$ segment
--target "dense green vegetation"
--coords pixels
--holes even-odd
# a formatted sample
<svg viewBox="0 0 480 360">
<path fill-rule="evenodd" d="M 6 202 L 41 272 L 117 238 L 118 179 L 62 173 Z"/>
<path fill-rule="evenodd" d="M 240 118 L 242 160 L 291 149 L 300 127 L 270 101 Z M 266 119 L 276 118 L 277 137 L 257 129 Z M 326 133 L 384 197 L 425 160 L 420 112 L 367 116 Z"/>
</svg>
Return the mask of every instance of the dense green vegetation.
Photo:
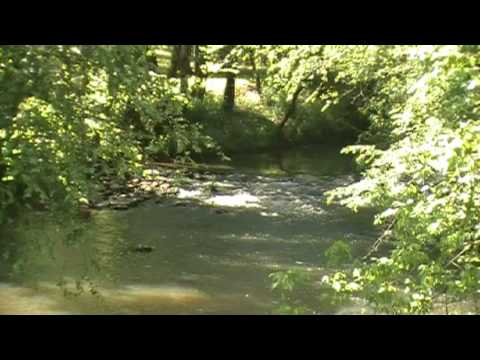
<svg viewBox="0 0 480 360">
<path fill-rule="evenodd" d="M 194 162 L 208 156 L 225 158 L 234 153 L 311 143 L 333 143 L 347 145 L 343 151 L 356 157 L 359 180 L 328 193 L 329 202 L 343 205 L 356 212 L 363 208 L 374 209 L 377 214 L 375 222 L 382 233 L 362 259 L 353 259 L 346 243 L 339 241 L 327 254 L 334 271 L 323 279 L 324 285 L 341 296 L 365 298 L 382 313 L 429 313 L 440 297 L 445 303 L 468 299 L 476 304 L 480 294 L 480 112 L 480 51 L 479 46 L 255 45 L 95 46 L 0 46 L 0 224 L 7 222 L 25 208 L 70 212 L 72 216 L 98 192 L 101 176 L 108 175 L 124 180 L 141 173 L 150 161 Z M 292 273 L 273 275 L 275 286 L 293 290 Z"/>
</svg>

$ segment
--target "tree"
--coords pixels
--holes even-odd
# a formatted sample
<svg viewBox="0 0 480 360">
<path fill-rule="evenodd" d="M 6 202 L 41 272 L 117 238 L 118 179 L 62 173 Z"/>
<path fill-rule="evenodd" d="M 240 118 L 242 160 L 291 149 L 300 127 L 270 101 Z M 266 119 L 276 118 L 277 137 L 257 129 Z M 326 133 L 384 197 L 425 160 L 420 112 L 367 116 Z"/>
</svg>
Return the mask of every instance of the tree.
<svg viewBox="0 0 480 360">
<path fill-rule="evenodd" d="M 331 192 L 329 198 L 355 210 L 366 206 L 380 209 L 375 222 L 385 230 L 366 259 L 372 261 L 349 275 L 345 272 L 328 277 L 324 280 L 340 292 L 359 294 L 368 299 L 382 311 L 397 313 L 428 313 L 439 295 L 445 294 L 445 301 L 470 298 L 476 303 L 480 287 L 479 254 L 479 215 L 477 209 L 480 204 L 479 152 L 480 130 L 476 108 L 479 98 L 477 88 L 479 73 L 475 65 L 478 58 L 478 51 L 460 46 L 409 46 L 371 49 L 372 60 L 367 67 L 350 68 L 348 76 L 354 81 L 367 74 L 381 80 L 376 86 L 383 98 L 375 98 L 364 106 L 376 117 L 382 111 L 388 118 L 374 120 L 372 130 L 388 128 L 388 136 L 382 136 L 382 148 L 374 145 L 353 146 L 344 150 L 357 154 L 359 162 L 364 169 L 364 178 L 358 182 Z M 391 65 L 378 67 L 378 63 Z"/>
<path fill-rule="evenodd" d="M 181 84 L 180 88 L 182 93 L 185 94 L 188 92 L 188 77 L 194 73 L 191 67 L 191 60 L 193 52 L 195 45 L 174 45 L 172 53 L 170 73 L 169 72 L 170 77 L 176 77 L 180 78 Z"/>
<path fill-rule="evenodd" d="M 95 181 L 94 172 L 100 168 L 113 168 L 120 177 L 140 171 L 142 160 L 163 153 L 173 156 L 201 151 L 204 146 L 212 146 L 211 139 L 203 134 L 200 125 L 186 122 L 183 115 L 185 104 L 189 99 L 177 94 L 166 77 L 160 73 L 150 53 L 152 49 L 148 46 L 5 46 L 0 49 L 0 87 L 2 91 L 0 102 L 0 111 L 2 122 L 0 129 L 0 142 L 2 155 L 0 159 L 0 224 L 14 206 L 40 206 L 74 208 L 88 197 Z M 187 73 L 185 58 L 188 48 L 179 52 L 181 58 L 180 65 L 182 76 Z"/>
</svg>

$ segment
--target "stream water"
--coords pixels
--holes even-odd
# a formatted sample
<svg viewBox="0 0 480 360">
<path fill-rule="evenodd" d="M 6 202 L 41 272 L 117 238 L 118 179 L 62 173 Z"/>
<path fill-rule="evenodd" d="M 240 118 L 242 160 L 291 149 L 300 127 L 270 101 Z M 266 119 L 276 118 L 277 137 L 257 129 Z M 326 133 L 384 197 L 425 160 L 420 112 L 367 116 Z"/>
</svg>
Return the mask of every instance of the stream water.
<svg viewBox="0 0 480 360">
<path fill-rule="evenodd" d="M 235 170 L 223 175 L 205 175 L 203 181 L 196 179 L 183 183 L 176 198 L 159 202 L 151 201 L 126 211 L 98 210 L 68 245 L 63 240 L 69 226 L 59 227 L 39 213 L 2 231 L 0 245 L 5 256 L 0 265 L 0 314 L 272 314 L 279 305 L 278 295 L 271 290 L 271 281 L 268 276 L 273 271 L 290 268 L 304 269 L 318 280 L 325 271 L 325 250 L 336 240 L 349 241 L 355 253 L 364 250 L 376 235 L 370 213 L 353 214 L 344 208 L 325 205 L 325 191 L 353 181 L 350 159 L 339 154 L 339 148 L 309 147 L 281 152 L 234 157 L 231 164 Z M 320 301 L 321 293 L 313 281 L 311 287 L 303 289 L 305 299 L 315 305 L 318 314 L 337 313 L 339 309 L 327 302 Z M 154 248 L 151 252 L 140 253 L 127 251 L 138 244 Z"/>
</svg>

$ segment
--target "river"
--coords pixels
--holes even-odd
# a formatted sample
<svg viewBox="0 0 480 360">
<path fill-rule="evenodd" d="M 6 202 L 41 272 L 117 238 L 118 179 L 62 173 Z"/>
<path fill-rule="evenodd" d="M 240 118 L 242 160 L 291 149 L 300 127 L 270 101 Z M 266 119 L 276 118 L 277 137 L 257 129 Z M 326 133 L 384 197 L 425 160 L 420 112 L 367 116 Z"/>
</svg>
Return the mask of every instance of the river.
<svg viewBox="0 0 480 360">
<path fill-rule="evenodd" d="M 95 212 L 91 219 L 85 223 L 68 244 L 64 240 L 68 225 L 58 226 L 40 213 L 21 220 L 2 232 L 3 260 L 0 269 L 0 314 L 273 314 L 281 303 L 277 294 L 271 290 L 271 279 L 267 276 L 274 271 L 291 268 L 303 269 L 317 279 L 302 291 L 304 298 L 314 306 L 317 314 L 338 313 L 341 309 L 327 301 L 322 301 L 322 292 L 317 282 L 325 272 L 325 251 L 336 239 L 350 242 L 354 253 L 361 253 L 376 236 L 371 213 L 353 214 L 344 208 L 325 205 L 325 191 L 353 181 L 351 158 L 339 154 L 339 149 L 315 146 L 277 152 L 233 157 L 231 165 L 235 171 L 220 175 L 205 175 L 203 179 L 182 183 L 177 197 L 160 202 L 150 201 L 125 211 L 104 210 Z M 133 252 L 127 250 L 139 245 L 153 248 L 152 252 Z"/>
</svg>

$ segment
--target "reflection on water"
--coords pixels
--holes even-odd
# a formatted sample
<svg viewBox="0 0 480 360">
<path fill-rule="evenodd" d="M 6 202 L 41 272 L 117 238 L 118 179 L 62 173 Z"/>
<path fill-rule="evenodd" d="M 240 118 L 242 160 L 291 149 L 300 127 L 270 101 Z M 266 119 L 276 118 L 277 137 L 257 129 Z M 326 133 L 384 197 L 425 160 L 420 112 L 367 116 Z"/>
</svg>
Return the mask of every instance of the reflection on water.
<svg viewBox="0 0 480 360">
<path fill-rule="evenodd" d="M 227 195 L 220 195 L 214 196 L 206 200 L 206 203 L 212 205 L 216 206 L 237 207 L 259 207 L 258 203 L 259 199 L 258 197 L 252 195 L 247 193 L 242 192 L 237 194 Z"/>
<path fill-rule="evenodd" d="M 343 175 L 351 172 L 352 164 L 350 157 L 339 154 L 340 149 L 335 147 L 327 146 L 308 146 L 294 149 L 283 150 L 273 153 L 266 153 L 253 155 L 238 155 L 233 159 L 236 167 L 240 169 L 245 173 L 256 172 L 260 172 L 265 175 L 304 174 L 308 174 L 314 176 L 330 176 Z"/>
<path fill-rule="evenodd" d="M 32 214 L 1 235 L 0 250 L 10 255 L 0 265 L 0 313 L 41 314 L 269 314 L 276 305 L 268 276 L 272 271 L 289 267 L 303 268 L 319 279 L 323 274 L 324 250 L 335 240 L 344 239 L 352 243 L 354 251 L 360 251 L 375 235 L 369 214 L 354 215 L 339 207 L 326 207 L 323 195 L 325 191 L 352 181 L 349 160 L 338 155 L 338 149 L 313 148 L 271 155 L 265 154 L 234 159 L 234 166 L 239 170 L 231 174 L 217 175 L 213 180 L 215 191 L 207 184 L 193 182 L 182 187 L 178 197 L 183 198 L 181 205 L 175 200 L 166 200 L 161 203 L 146 203 L 137 208 L 122 212 L 108 211 L 97 212 L 88 223 L 59 226 L 41 214 Z M 139 244 L 151 246 L 156 250 L 146 254 L 131 252 L 132 248 Z M 317 312 L 330 313 L 335 310 L 326 304 Z M 69 245 L 64 243 L 66 233 L 71 233 Z M 318 294 L 318 290 L 306 289 L 312 294 Z"/>
</svg>

